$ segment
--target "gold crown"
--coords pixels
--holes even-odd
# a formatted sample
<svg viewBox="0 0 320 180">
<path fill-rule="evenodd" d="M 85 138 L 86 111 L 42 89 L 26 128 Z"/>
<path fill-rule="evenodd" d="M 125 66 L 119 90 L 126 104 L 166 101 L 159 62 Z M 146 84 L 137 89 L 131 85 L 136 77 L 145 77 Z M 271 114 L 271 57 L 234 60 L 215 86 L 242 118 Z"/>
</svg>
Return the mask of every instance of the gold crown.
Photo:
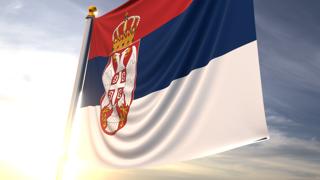
<svg viewBox="0 0 320 180">
<path fill-rule="evenodd" d="M 126 15 L 124 21 L 121 22 L 114 31 L 112 36 L 113 46 L 112 51 L 114 52 L 126 47 L 127 47 L 133 42 L 135 33 L 139 23 L 140 19 L 140 17 L 138 16 L 132 16 L 128 17 L 126 13 Z"/>
</svg>

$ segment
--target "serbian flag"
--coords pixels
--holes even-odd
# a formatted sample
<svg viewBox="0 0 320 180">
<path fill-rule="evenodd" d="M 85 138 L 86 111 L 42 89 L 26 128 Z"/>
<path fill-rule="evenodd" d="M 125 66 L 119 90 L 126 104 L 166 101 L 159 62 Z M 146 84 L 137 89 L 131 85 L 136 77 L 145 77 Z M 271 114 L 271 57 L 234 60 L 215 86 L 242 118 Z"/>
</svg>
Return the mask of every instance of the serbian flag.
<svg viewBox="0 0 320 180">
<path fill-rule="evenodd" d="M 118 168 L 138 167 L 154 164 L 161 164 L 192 159 L 214 154 L 266 139 L 268 135 L 263 104 L 254 18 L 253 0 L 161 0 L 157 1 L 147 0 L 131 0 L 105 15 L 94 19 L 90 44 L 90 50 L 82 94 L 80 119 L 76 121 L 79 133 L 76 137 L 76 154 L 80 158 L 98 162 L 107 167 Z"/>
</svg>

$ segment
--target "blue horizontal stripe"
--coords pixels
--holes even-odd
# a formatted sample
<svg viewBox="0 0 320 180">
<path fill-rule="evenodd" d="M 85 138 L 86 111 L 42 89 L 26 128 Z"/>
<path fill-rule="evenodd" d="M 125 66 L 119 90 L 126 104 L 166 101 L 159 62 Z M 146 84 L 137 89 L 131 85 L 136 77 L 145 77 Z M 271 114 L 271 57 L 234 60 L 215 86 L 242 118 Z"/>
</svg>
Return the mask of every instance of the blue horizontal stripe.
<svg viewBox="0 0 320 180">
<path fill-rule="evenodd" d="M 81 106 L 83 107 L 93 105 L 91 106 L 99 105 L 100 99 L 104 93 L 105 92 L 102 80 L 102 75 L 105 67 L 107 63 L 107 57 L 97 57 L 93 60 L 89 60 L 86 71 L 85 80 L 82 95 L 82 102 Z"/>
<path fill-rule="evenodd" d="M 246 44 L 255 40 L 256 36 L 254 23 L 253 0 L 194 0 L 188 9 L 183 13 L 158 29 L 145 37 L 141 40 L 137 68 L 137 75 L 136 88 L 134 98 L 136 99 L 169 86 L 172 81 L 185 76 L 193 70 L 207 65 L 211 59 L 218 57 Z M 105 66 L 107 62 L 107 57 L 98 57 L 93 60 L 89 61 L 88 66 L 83 93 L 84 96 L 82 106 L 94 105 L 98 105 L 100 98 L 104 92 L 101 77 Z"/>
</svg>

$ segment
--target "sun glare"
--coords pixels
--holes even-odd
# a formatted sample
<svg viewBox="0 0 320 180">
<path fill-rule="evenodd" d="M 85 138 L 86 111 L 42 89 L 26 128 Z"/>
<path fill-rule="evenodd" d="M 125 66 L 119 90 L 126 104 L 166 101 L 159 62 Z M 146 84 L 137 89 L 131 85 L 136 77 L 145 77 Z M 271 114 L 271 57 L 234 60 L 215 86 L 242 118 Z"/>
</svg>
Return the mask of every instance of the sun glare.
<svg viewBox="0 0 320 180">
<path fill-rule="evenodd" d="M 34 179 L 55 179 L 56 173 L 57 161 L 60 154 L 69 103 L 71 95 L 74 77 L 77 65 L 77 55 L 60 53 L 39 51 L 35 50 L 0 50 L 1 57 L 0 62 L 0 79 L 1 83 L 0 94 L 0 140 L 1 144 L 0 153 L 0 172 L 0 179 Z"/>
</svg>

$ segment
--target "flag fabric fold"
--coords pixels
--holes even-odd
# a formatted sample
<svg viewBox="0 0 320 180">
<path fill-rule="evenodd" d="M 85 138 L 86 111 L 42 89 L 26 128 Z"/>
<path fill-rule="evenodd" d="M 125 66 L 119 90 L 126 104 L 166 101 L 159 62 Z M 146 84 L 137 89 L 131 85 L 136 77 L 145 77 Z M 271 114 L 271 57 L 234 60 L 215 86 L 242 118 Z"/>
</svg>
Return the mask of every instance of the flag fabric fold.
<svg viewBox="0 0 320 180">
<path fill-rule="evenodd" d="M 193 0 L 169 1 L 131 0 L 109 13 L 94 20 L 89 58 L 82 95 L 82 102 L 80 112 L 81 118 L 75 121 L 77 125 L 79 134 L 73 138 L 77 145 L 75 154 L 84 159 L 99 162 L 107 167 L 120 168 L 135 167 L 193 159 L 221 152 L 259 141 L 268 137 L 263 104 L 262 94 L 252 0 Z"/>
</svg>

